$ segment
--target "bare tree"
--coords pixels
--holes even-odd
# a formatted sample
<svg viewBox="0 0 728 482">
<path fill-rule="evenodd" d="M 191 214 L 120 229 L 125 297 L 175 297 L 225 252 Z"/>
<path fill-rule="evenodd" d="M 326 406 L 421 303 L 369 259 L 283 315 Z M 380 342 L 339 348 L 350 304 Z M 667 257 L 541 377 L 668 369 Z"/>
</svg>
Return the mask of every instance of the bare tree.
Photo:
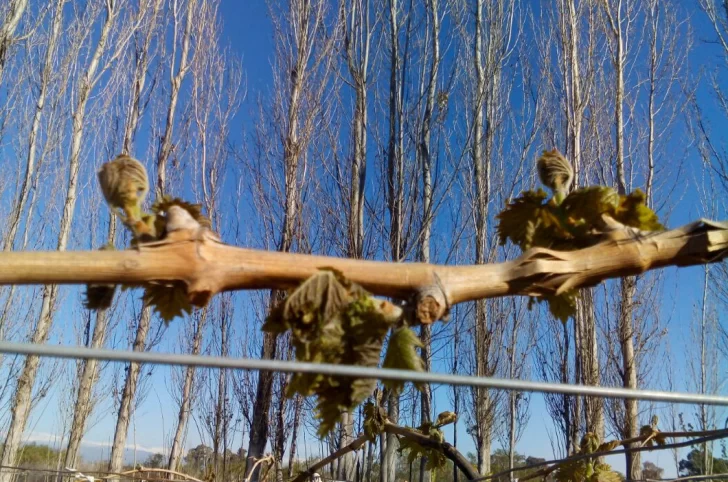
<svg viewBox="0 0 728 482">
<path fill-rule="evenodd" d="M 348 242 L 345 255 L 354 258 L 362 258 L 364 247 L 364 218 L 365 190 L 367 174 L 368 104 L 371 44 L 376 23 L 372 11 L 372 0 L 352 0 L 341 3 L 341 21 L 343 33 L 343 55 L 350 79 L 348 82 L 354 92 L 354 109 L 351 123 L 350 166 L 336 167 L 336 171 L 349 171 L 349 183 L 339 182 L 343 198 L 348 192 L 348 211 L 347 220 Z M 346 446 L 353 441 L 354 412 L 350 411 L 342 415 L 340 447 Z M 350 453 L 341 458 L 337 478 L 347 480 L 353 480 L 355 467 L 353 455 Z M 297 398 L 294 413 L 298 413 L 302 405 L 301 400 Z M 294 438 L 297 430 L 296 416 L 294 417 Z M 290 466 L 294 449 L 292 444 Z"/>
<path fill-rule="evenodd" d="M 432 173 L 434 165 L 434 157 L 431 142 L 431 134 L 435 118 L 435 103 L 438 86 L 438 73 L 441 60 L 440 47 L 440 18 L 441 14 L 437 0 L 429 0 L 426 6 L 431 39 L 431 51 L 424 50 L 423 58 L 431 58 L 429 75 L 424 76 L 426 86 L 424 111 L 422 120 L 420 136 L 417 152 L 422 176 L 422 234 L 420 238 L 420 261 L 430 263 L 430 249 L 433 218 L 433 188 Z M 420 337 L 423 345 L 422 354 L 425 370 L 431 371 L 432 337 L 430 325 L 422 325 L 420 333 Z M 431 420 L 432 405 L 432 394 L 430 385 L 425 385 L 420 394 L 420 423 L 424 424 Z M 420 482 L 430 482 L 430 472 L 426 470 L 427 458 L 423 456 L 420 462 Z"/>
<path fill-rule="evenodd" d="M 274 134 L 281 142 L 274 150 L 269 145 L 269 138 L 261 130 L 259 142 L 255 143 L 262 162 L 268 164 L 264 169 L 281 167 L 282 179 L 276 173 L 267 178 L 272 185 L 280 188 L 278 197 L 263 191 L 257 200 L 263 204 L 280 203 L 269 214 L 283 212 L 279 223 L 277 249 L 283 252 L 292 250 L 300 228 L 300 217 L 302 213 L 302 199 L 309 163 L 309 150 L 320 120 L 323 116 L 324 93 L 328 87 L 329 76 L 333 66 L 333 49 L 338 36 L 336 28 L 329 26 L 328 3 L 324 1 L 297 0 L 285 6 L 271 2 L 270 8 L 274 31 L 275 49 L 274 89 L 271 110 Z M 253 463 L 262 456 L 268 437 L 268 425 L 274 376 L 270 373 L 259 373 L 254 403 L 248 453 L 247 474 L 253 482 L 257 481 L 259 465 Z M 262 359 L 276 358 L 276 338 L 265 332 L 261 354 Z M 270 297 L 270 304 L 279 301 L 279 295 L 274 291 Z M 257 182 L 268 172 L 257 172 Z M 267 115 L 260 120 L 265 124 Z"/>
<path fill-rule="evenodd" d="M 390 217 L 389 236 L 389 246 L 392 260 L 399 261 L 404 258 L 403 234 L 404 202 L 405 195 L 404 186 L 404 137 L 402 132 L 404 119 L 403 104 L 404 89 L 406 76 L 404 68 L 400 66 L 402 59 L 407 57 L 407 42 L 405 45 L 404 54 L 400 53 L 400 9 L 399 0 L 388 0 L 390 51 L 390 67 L 388 119 L 386 192 L 387 200 L 387 208 Z M 380 482 L 394 482 L 396 475 L 396 451 L 398 447 L 398 438 L 392 434 L 380 437 Z M 390 421 L 398 424 L 399 416 L 399 394 L 389 390 L 387 400 L 387 414 Z"/>
<path fill-rule="evenodd" d="M 142 109 L 143 96 L 148 94 L 145 90 L 145 85 L 148 74 L 149 63 L 154 54 L 152 47 L 152 41 L 157 33 L 161 1 L 156 0 L 139 4 L 134 20 L 145 27 L 135 33 L 133 47 L 134 67 L 128 81 L 131 85 L 131 95 L 128 101 L 127 113 L 122 142 L 122 152 L 130 154 Z M 99 376 L 97 360 L 82 360 L 79 372 L 73 420 L 71 424 L 64 464 L 67 468 L 76 466 L 82 438 L 86 429 L 87 422 L 93 408 L 92 393 Z M 102 348 L 107 335 L 109 313 L 105 310 L 100 310 L 96 313 L 93 333 L 90 344 L 90 348 Z M 106 243 L 113 245 L 116 235 L 116 219 L 111 215 Z"/>
<path fill-rule="evenodd" d="M 625 4 L 605 1 L 604 6 L 613 55 L 613 63 L 615 71 L 614 88 L 615 124 L 615 159 L 617 190 L 622 195 L 627 193 L 627 177 L 625 171 L 625 121 L 624 117 L 625 97 L 625 71 L 627 59 L 627 44 L 629 40 L 628 26 L 633 20 L 635 13 L 629 1 Z M 619 332 L 622 361 L 622 385 L 626 388 L 637 388 L 637 362 L 635 357 L 634 336 L 633 305 L 636 292 L 636 277 L 626 277 L 621 280 L 621 293 L 619 323 Z M 638 401 L 625 399 L 625 419 L 624 436 L 628 438 L 637 436 L 639 428 L 638 423 Z M 631 479 L 641 479 L 641 461 L 640 454 L 635 452 L 626 452 L 626 475 Z"/>
<path fill-rule="evenodd" d="M 49 88 L 53 72 L 53 63 L 58 47 L 58 42 L 62 24 L 64 0 L 58 0 L 54 3 L 52 24 L 40 73 L 40 81 L 32 124 L 28 138 L 28 148 L 25 169 L 22 184 L 18 192 L 14 207 L 11 212 L 8 229 L 3 240 L 3 252 L 12 250 L 16 237 L 22 214 L 24 212 L 30 191 L 32 180 L 36 170 L 36 158 L 38 147 L 38 136 L 45 107 Z M 10 8 L 17 8 L 16 15 L 22 15 L 23 1 L 11 2 Z M 0 68 L 4 63 L 2 59 L 2 47 L 0 47 Z M 0 33 L 0 46 L 4 43 L 3 38 L 4 34 Z M 0 70 L 0 80 L 3 74 Z"/>
<path fill-rule="evenodd" d="M 4 68 L 8 58 L 9 50 L 19 41 L 15 33 L 26 10 L 28 5 L 28 0 L 12 0 L 0 8 L 0 15 L 3 19 L 0 29 L 0 85 L 2 83 Z"/>
<path fill-rule="evenodd" d="M 156 193 L 159 198 L 166 192 L 167 174 L 167 165 L 173 150 L 173 139 L 176 111 L 182 84 L 191 66 L 197 45 L 193 43 L 193 28 L 200 13 L 198 9 L 198 0 L 173 0 L 171 7 L 172 17 L 172 51 L 169 56 L 170 60 L 169 73 L 170 77 L 169 98 L 167 105 L 166 120 L 159 144 L 157 155 L 157 169 L 158 173 L 157 180 Z M 200 42 L 205 41 L 198 36 L 195 41 Z M 179 63 L 177 63 L 177 52 L 179 48 Z M 203 0 L 203 8 L 206 8 L 207 2 Z"/>
<path fill-rule="evenodd" d="M 59 48 L 58 44 L 62 25 L 62 9 L 64 2 L 59 1 L 54 6 L 50 31 L 45 47 L 46 49 L 40 73 L 40 83 L 37 89 L 37 96 L 27 141 L 27 152 L 25 158 L 24 174 L 22 178 L 22 182 L 16 193 L 16 198 L 9 213 L 7 230 L 3 234 L 3 251 L 11 251 L 15 245 L 17 236 L 23 213 L 27 211 L 25 219 L 26 229 L 20 249 L 25 249 L 28 244 L 27 226 L 32 223 L 35 201 L 38 197 L 34 195 L 30 206 L 26 206 L 31 192 L 38 184 L 40 169 L 36 164 L 37 152 L 41 150 L 41 155 L 48 152 L 48 148 L 58 138 L 50 134 L 44 146 L 39 134 L 44 116 L 53 117 L 54 105 L 58 94 L 53 92 L 54 68 L 54 62 L 58 55 Z M 6 296 L 0 317 L 0 338 L 4 338 L 7 331 L 13 308 L 15 304 L 17 286 L 11 286 Z M 66 82 L 56 76 L 56 90 L 64 90 Z M 48 119 L 48 126 L 51 130 L 59 125 Z M 47 106 L 46 101 L 49 96 L 51 105 Z M 32 66 L 32 71 L 37 67 Z M 17 84 L 22 85 L 22 81 Z"/>
<path fill-rule="evenodd" d="M 196 369 L 188 367 L 183 370 L 184 376 L 180 381 L 180 393 L 177 399 L 179 406 L 177 419 L 171 444 L 167 467 L 168 470 L 178 470 L 181 461 L 188 421 L 195 399 Z M 187 338 L 188 343 L 187 352 L 193 355 L 200 354 L 205 325 L 209 310 L 204 309 L 194 315 L 191 321 L 192 329 L 191 333 L 187 333 L 192 337 Z"/>
<path fill-rule="evenodd" d="M 106 16 L 102 23 L 99 35 L 96 39 L 92 55 L 79 82 L 72 119 L 71 148 L 68 169 L 69 174 L 58 237 L 57 250 L 64 251 L 68 244 L 77 196 L 77 188 L 81 157 L 82 140 L 84 134 L 86 110 L 91 92 L 109 66 L 115 62 L 122 53 L 128 40 L 138 26 L 130 22 L 122 29 L 117 26 L 121 8 L 110 0 L 105 6 Z M 23 370 L 18 380 L 11 411 L 12 417 L 0 463 L 4 465 L 14 465 L 19 448 L 21 438 L 29 415 L 30 399 L 39 363 L 39 357 L 27 356 Z M 43 291 L 42 305 L 32 338 L 32 343 L 42 343 L 46 340 L 52 323 L 59 286 L 49 285 Z M 105 56 L 108 42 L 114 28 L 119 29 L 119 34 L 109 54 Z M 0 481 L 9 481 L 13 475 L 5 472 L 0 475 Z"/>
<path fill-rule="evenodd" d="M 472 11 L 474 27 L 472 38 L 472 89 L 471 160 L 473 168 L 473 210 L 475 246 L 475 264 L 483 264 L 494 258 L 495 248 L 490 241 L 493 227 L 490 223 L 489 206 L 496 196 L 493 187 L 493 169 L 497 165 L 500 149 L 497 138 L 502 133 L 504 114 L 502 104 L 507 97 L 507 85 L 503 82 L 505 65 L 514 48 L 516 33 L 514 24 L 515 4 L 506 1 L 490 2 L 479 0 Z M 478 376 L 491 376 L 495 374 L 500 343 L 499 339 L 503 332 L 498 319 L 494 319 L 494 305 L 485 301 L 478 301 L 475 305 L 473 338 L 474 344 L 474 374 Z M 496 420 L 497 401 L 490 390 L 475 387 L 472 391 L 473 423 L 470 433 L 476 444 L 478 473 L 485 474 L 490 472 L 490 459 L 494 424 Z"/>
</svg>

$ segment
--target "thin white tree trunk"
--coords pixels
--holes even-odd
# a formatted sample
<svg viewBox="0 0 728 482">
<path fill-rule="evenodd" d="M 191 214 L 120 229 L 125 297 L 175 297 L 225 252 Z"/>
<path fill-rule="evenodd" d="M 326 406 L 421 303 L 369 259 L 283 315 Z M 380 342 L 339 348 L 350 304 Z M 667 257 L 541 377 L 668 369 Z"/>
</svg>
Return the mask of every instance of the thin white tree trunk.
<svg viewBox="0 0 728 482">
<path fill-rule="evenodd" d="M 76 467 L 78 463 L 78 458 L 81 442 L 86 430 L 86 424 L 92 412 L 94 405 L 92 398 L 93 389 L 99 377 L 98 360 L 92 359 L 80 360 L 78 375 L 78 384 L 75 401 L 73 418 L 70 429 L 67 448 L 64 460 L 64 467 Z M 108 323 L 108 310 L 99 310 L 96 314 L 94 328 L 91 341 L 90 348 L 103 348 L 106 339 Z M 115 218 L 111 217 L 108 236 L 111 241 L 115 238 L 116 224 Z"/>
<path fill-rule="evenodd" d="M 132 362 L 127 366 L 124 386 L 121 397 L 114 437 L 111 449 L 110 461 L 108 467 L 108 471 L 117 473 L 122 470 L 124 452 L 126 448 L 128 430 L 133 414 L 136 392 L 141 368 L 141 364 Z M 151 307 L 144 307 L 141 314 L 137 328 L 136 336 L 133 345 L 133 351 L 141 352 L 145 350 L 147 337 L 151 323 Z"/>
<path fill-rule="evenodd" d="M 197 368 L 193 367 L 186 367 L 183 387 L 181 395 L 181 401 L 178 414 L 178 419 L 173 440 L 171 445 L 167 468 L 170 470 L 177 470 L 182 456 L 184 435 L 187 433 L 187 424 L 191 410 L 192 398 L 192 388 L 194 384 Z M 195 326 L 192 348 L 190 352 L 193 355 L 198 355 L 201 350 L 201 344 L 204 331 L 204 327 L 208 313 L 207 308 L 200 313 L 199 320 Z"/>
<path fill-rule="evenodd" d="M 421 137 L 418 152 L 422 170 L 423 195 L 422 202 L 422 231 L 420 251 L 420 258 L 423 263 L 430 263 L 430 244 L 433 218 L 433 211 L 432 207 L 433 189 L 432 173 L 433 155 L 431 148 L 431 134 L 440 60 L 440 47 L 439 43 L 440 27 L 440 15 L 437 0 L 429 0 L 427 7 L 429 23 L 431 27 L 431 52 L 425 52 L 431 59 L 430 71 L 427 77 L 426 101 L 422 124 Z M 420 424 L 431 421 L 432 401 L 431 386 L 426 384 L 420 394 Z M 431 326 L 423 325 L 420 332 L 420 336 L 423 346 L 421 355 L 424 361 L 424 367 L 426 371 L 431 371 Z M 423 456 L 420 461 L 419 482 L 430 482 L 430 471 L 426 468 L 428 460 Z"/>
<path fill-rule="evenodd" d="M 94 53 L 87 69 L 80 82 L 78 97 L 72 121 L 71 154 L 68 167 L 69 175 L 65 201 L 63 207 L 57 246 L 57 251 L 65 251 L 68 243 L 77 197 L 78 176 L 80 165 L 81 143 L 83 138 L 85 114 L 95 75 L 116 15 L 112 5 L 108 5 L 106 18 L 103 24 Z M 0 461 L 0 465 L 15 465 L 16 459 L 29 414 L 32 391 L 40 361 L 37 356 L 28 356 L 19 377 L 11 408 L 11 420 Z M 44 288 L 41 308 L 31 341 L 38 345 L 46 342 L 52 323 L 58 290 L 58 285 L 49 285 Z M 13 478 L 12 472 L 0 472 L 0 482 L 10 482 Z"/>
<path fill-rule="evenodd" d="M 0 85 L 2 84 L 4 69 L 8 56 L 8 51 L 15 41 L 14 35 L 22 17 L 28 6 L 28 0 L 11 0 L 7 8 L 4 22 L 0 27 Z"/>
<path fill-rule="evenodd" d="M 195 8 L 198 0 L 183 0 L 186 7 L 185 23 L 181 41 L 182 47 L 179 66 L 175 72 L 176 51 L 178 43 L 177 39 L 179 34 L 177 27 L 179 20 L 179 13 L 177 0 L 173 4 L 174 31 L 173 50 L 171 57 L 170 77 L 170 94 L 166 117 L 165 127 L 159 148 L 157 162 L 157 180 L 156 195 L 160 198 L 165 192 L 167 180 L 167 163 L 172 151 L 172 142 L 176 112 L 176 108 L 179 98 L 179 94 L 182 83 L 191 65 L 190 54 L 190 48 L 192 40 L 192 27 L 195 20 Z"/>
</svg>

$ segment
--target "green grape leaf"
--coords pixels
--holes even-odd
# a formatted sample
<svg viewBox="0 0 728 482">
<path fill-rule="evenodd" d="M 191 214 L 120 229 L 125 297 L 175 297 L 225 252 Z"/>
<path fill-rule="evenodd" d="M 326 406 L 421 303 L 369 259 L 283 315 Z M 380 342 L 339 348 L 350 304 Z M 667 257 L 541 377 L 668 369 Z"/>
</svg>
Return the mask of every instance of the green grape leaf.
<svg viewBox="0 0 728 482">
<path fill-rule="evenodd" d="M 619 203 L 619 196 L 615 190 L 611 188 L 602 186 L 591 186 L 572 191 L 565 199 L 561 206 L 562 211 L 568 220 L 569 228 L 572 232 L 577 237 L 586 235 L 590 230 L 602 225 L 601 214 L 614 212 Z"/>
<path fill-rule="evenodd" d="M 435 423 L 435 427 L 440 427 L 457 422 L 458 418 L 457 414 L 451 411 L 446 411 L 439 414 Z"/>
<path fill-rule="evenodd" d="M 544 303 L 542 302 L 548 303 L 549 311 L 553 317 L 559 320 L 563 323 L 567 323 L 570 318 L 575 316 L 576 312 L 576 304 L 579 294 L 577 290 L 569 290 L 559 295 L 546 295 L 538 297 L 530 297 L 528 305 L 529 310 L 533 308 L 533 303 L 535 302 Z"/>
<path fill-rule="evenodd" d="M 399 438 L 399 444 L 398 453 L 407 453 L 408 463 L 411 463 L 423 457 L 427 457 L 426 470 L 436 470 L 446 466 L 447 460 L 443 452 L 435 448 L 428 447 L 421 445 L 416 441 L 412 439 L 403 436 Z M 435 432 L 423 434 L 440 443 L 444 440 L 443 433 L 436 429 L 431 429 Z"/>
<path fill-rule="evenodd" d="M 622 482 L 622 478 L 619 473 L 609 470 L 605 470 L 596 473 L 592 478 L 592 482 Z"/>
<path fill-rule="evenodd" d="M 389 341 L 385 358 L 383 364 L 383 368 L 402 369 L 407 370 L 424 371 L 424 362 L 417 352 L 417 348 L 422 348 L 422 343 L 419 337 L 410 329 L 406 327 L 402 327 L 393 331 Z M 386 386 L 398 393 L 405 386 L 403 381 L 389 380 L 383 382 Z"/>
<path fill-rule="evenodd" d="M 625 225 L 646 231 L 659 231 L 665 229 L 654 212 L 645 204 L 646 200 L 646 196 L 640 189 L 636 189 L 635 191 L 625 196 L 620 196 L 619 204 L 615 209 L 612 215 L 614 219 Z"/>
<path fill-rule="evenodd" d="M 85 308 L 91 310 L 104 310 L 110 308 L 112 304 L 116 288 L 116 285 L 112 284 L 86 284 L 85 294 L 83 302 Z"/>
<path fill-rule="evenodd" d="M 377 436 L 383 432 L 385 424 L 387 420 L 386 414 L 383 408 L 377 406 L 371 402 L 367 402 L 363 408 L 364 417 L 363 428 L 365 433 L 369 439 L 371 441 L 375 440 Z"/>
<path fill-rule="evenodd" d="M 167 324 L 177 316 L 182 316 L 186 313 L 192 313 L 192 306 L 188 298 L 186 286 L 183 283 L 177 282 L 166 284 L 148 284 L 145 288 L 143 299 L 145 304 L 152 307 Z"/>
<path fill-rule="evenodd" d="M 275 333 L 290 332 L 296 360 L 306 362 L 355 365 L 373 367 L 378 365 L 384 340 L 392 322 L 383 316 L 372 298 L 361 287 L 346 280 L 336 271 L 328 269 L 321 271 L 304 282 L 273 310 L 264 325 L 263 330 Z M 319 433 L 322 437 L 334 429 L 343 412 L 357 406 L 370 395 L 376 386 L 376 380 L 313 374 L 294 374 L 286 392 L 289 397 L 298 394 L 317 397 L 316 415 L 320 422 Z"/>
<path fill-rule="evenodd" d="M 607 464 L 596 462 L 593 458 L 565 462 L 559 465 L 555 472 L 555 479 L 560 482 L 617 482 L 622 480 L 619 474 L 611 470 L 611 466 Z M 607 445 L 613 448 L 620 442 L 614 441 L 599 445 L 599 437 L 589 431 L 582 438 L 577 454 L 588 454 L 600 451 Z"/>
<path fill-rule="evenodd" d="M 532 246 L 534 237 L 537 229 L 542 222 L 543 212 L 545 207 L 544 202 L 548 196 L 546 192 L 541 189 L 534 191 L 527 191 L 522 193 L 521 196 L 511 201 L 507 204 L 505 209 L 496 216 L 499 221 L 497 229 L 500 244 L 503 245 L 509 240 L 520 247 L 524 251 Z"/>
</svg>

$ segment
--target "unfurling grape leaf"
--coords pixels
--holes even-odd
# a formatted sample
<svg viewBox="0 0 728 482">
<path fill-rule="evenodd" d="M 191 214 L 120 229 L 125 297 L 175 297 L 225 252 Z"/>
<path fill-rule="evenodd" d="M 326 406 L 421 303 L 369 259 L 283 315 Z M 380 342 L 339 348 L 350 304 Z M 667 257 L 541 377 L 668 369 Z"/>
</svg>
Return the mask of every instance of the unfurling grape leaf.
<svg viewBox="0 0 728 482">
<path fill-rule="evenodd" d="M 498 228 L 498 235 L 500 244 L 503 245 L 509 240 L 520 247 L 524 251 L 532 246 L 535 234 L 537 229 L 541 228 L 543 210 L 545 206 L 544 203 L 548 196 L 546 192 L 541 189 L 537 191 L 527 191 L 522 193 L 521 196 L 513 200 L 507 204 L 506 208 L 496 216 L 499 221 Z"/>
<path fill-rule="evenodd" d="M 576 237 L 589 235 L 591 231 L 598 230 L 603 225 L 601 215 L 604 213 L 612 213 L 619 203 L 619 197 L 616 191 L 612 188 L 601 186 L 592 186 L 575 190 L 568 195 L 564 201 L 561 207 L 569 224 L 568 228 Z"/>
<path fill-rule="evenodd" d="M 357 285 L 349 282 L 334 270 L 325 270 L 311 277 L 290 293 L 288 297 L 272 311 L 262 329 L 270 332 L 280 333 L 290 330 L 292 343 L 295 349 L 296 360 L 307 362 L 341 364 L 374 367 L 378 365 L 384 340 L 393 320 L 386 319 L 366 291 Z M 288 389 L 288 397 L 297 393 L 304 396 L 317 395 L 316 415 L 320 422 L 319 433 L 322 437 L 331 431 L 339 420 L 342 413 L 358 405 L 371 394 L 376 385 L 376 380 L 313 374 L 294 374 Z"/>
<path fill-rule="evenodd" d="M 457 422 L 458 418 L 457 414 L 451 411 L 444 411 L 446 412 L 441 412 L 438 416 L 434 426 L 439 428 L 446 425 Z"/>
<path fill-rule="evenodd" d="M 654 212 L 645 205 L 645 195 L 639 189 L 628 195 L 620 196 L 614 189 L 602 186 L 592 186 L 574 190 L 559 203 L 552 199 L 547 201 L 547 195 L 543 190 L 523 192 L 519 197 L 509 202 L 497 217 L 499 223 L 497 229 L 500 245 L 510 241 L 525 251 L 534 247 L 562 250 L 572 250 L 590 246 L 604 240 L 604 235 L 616 229 L 631 227 L 644 231 L 652 231 L 664 229 Z M 572 291 L 556 296 L 546 296 L 538 300 L 547 302 L 552 315 L 564 322 L 575 315 L 577 291 Z"/>
<path fill-rule="evenodd" d="M 190 314 L 192 311 L 192 306 L 188 298 L 186 286 L 183 283 L 176 282 L 161 284 L 148 284 L 145 288 L 143 299 L 145 304 L 152 307 L 167 324 L 177 316 L 183 316 L 184 312 Z"/>
<path fill-rule="evenodd" d="M 639 189 L 637 189 L 628 195 L 620 196 L 619 204 L 612 216 L 616 220 L 625 225 L 646 231 L 657 231 L 665 229 L 654 212 L 645 204 L 646 200 L 646 195 Z"/>
<path fill-rule="evenodd" d="M 421 340 L 410 328 L 402 327 L 395 330 L 390 337 L 385 358 L 383 364 L 383 368 L 402 369 L 407 370 L 424 371 L 424 362 L 417 352 L 417 348 L 423 347 Z M 400 392 L 404 385 L 404 382 L 395 380 L 387 381 L 382 382 L 393 391 Z"/>
<path fill-rule="evenodd" d="M 83 303 L 85 308 L 91 310 L 104 310 L 110 308 L 112 303 L 116 288 L 116 285 L 112 284 L 86 284 L 85 297 Z"/>
<path fill-rule="evenodd" d="M 413 439 L 405 437 L 400 437 L 399 441 L 400 445 L 398 451 L 400 453 L 408 452 L 408 462 L 411 463 L 423 457 L 427 457 L 426 470 L 438 470 L 446 465 L 447 459 L 442 451 L 436 448 L 421 445 Z M 444 434 L 438 429 L 433 427 L 431 423 L 426 423 L 419 427 L 416 431 L 439 443 L 444 442 Z"/>
<path fill-rule="evenodd" d="M 560 482 L 617 482 L 621 480 L 619 474 L 611 470 L 610 466 L 604 463 L 600 463 L 593 458 L 584 459 L 561 463 L 555 471 L 555 479 Z M 599 444 L 599 437 L 595 433 L 588 432 L 582 438 L 579 450 L 576 454 L 590 454 L 601 450 L 606 444 Z M 609 445 L 614 444 L 611 441 Z"/>
<path fill-rule="evenodd" d="M 369 439 L 371 441 L 375 440 L 378 435 L 384 431 L 385 424 L 388 420 L 384 409 L 371 402 L 367 402 L 363 408 L 364 417 L 363 428 L 365 433 Z"/>
</svg>

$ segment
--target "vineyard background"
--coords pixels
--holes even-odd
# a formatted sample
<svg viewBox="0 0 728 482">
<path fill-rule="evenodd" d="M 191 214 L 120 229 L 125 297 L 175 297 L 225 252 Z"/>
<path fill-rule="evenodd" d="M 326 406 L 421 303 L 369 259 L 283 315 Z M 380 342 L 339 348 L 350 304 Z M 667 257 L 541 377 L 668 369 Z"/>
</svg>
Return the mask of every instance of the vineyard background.
<svg viewBox="0 0 728 482">
<path fill-rule="evenodd" d="M 458 264 L 495 262 L 516 257 L 516 248 L 497 246 L 495 216 L 509 198 L 536 186 L 535 160 L 542 150 L 557 146 L 575 164 L 577 185 L 602 184 L 627 192 L 640 187 L 665 224 L 675 227 L 700 217 L 726 219 L 728 168 L 724 139 L 728 12 L 717 2 L 559 0 L 551 3 L 494 1 L 304 0 L 265 3 L 200 0 L 143 0 L 137 3 L 11 0 L 0 6 L 0 225 L 3 250 L 95 249 L 112 239 L 119 248 L 128 245 L 128 235 L 115 227 L 96 184 L 95 170 L 123 150 L 144 161 L 157 193 L 173 193 L 202 204 L 226 243 L 267 249 L 374 259 Z M 296 464 L 324 456 L 360 432 L 361 414 L 355 410 L 332 436 L 318 441 L 311 400 L 284 398 L 287 375 L 213 369 L 189 369 L 5 356 L 0 359 L 0 428 L 3 465 L 118 471 L 132 464 L 179 467 L 201 477 L 211 465 L 220 480 L 243 480 L 245 457 L 272 453 L 286 479 Z M 423 331 L 427 367 L 440 372 L 725 395 L 727 271 L 724 265 L 668 270 L 606 283 L 585 292 L 575 318 L 565 325 L 525 299 L 505 298 L 457 306 L 448 322 Z M 727 413 L 718 407 L 628 401 L 432 385 L 423 395 L 411 388 L 387 401 L 390 418 L 413 427 L 447 409 L 459 413 L 459 423 L 445 428 L 446 439 L 468 454 L 480 473 L 496 472 L 510 464 L 570 455 L 586 431 L 604 438 L 629 438 L 658 414 L 661 431 L 722 428 Z M 265 336 L 259 330 L 276 293 L 225 293 L 193 316 L 166 325 L 141 304 L 138 291 L 121 292 L 110 311 L 85 311 L 82 287 L 6 287 L 0 290 L 0 336 L 3 340 L 240 357 L 293 357 L 288 339 Z M 718 442 L 658 455 L 631 454 L 606 460 L 634 480 L 648 478 L 651 463 L 664 469 L 663 475 L 728 471 L 724 444 Z M 431 474 L 397 456 L 391 435 L 338 463 L 327 477 L 352 480 L 430 480 Z M 455 478 L 448 469 L 434 478 Z"/>
</svg>

